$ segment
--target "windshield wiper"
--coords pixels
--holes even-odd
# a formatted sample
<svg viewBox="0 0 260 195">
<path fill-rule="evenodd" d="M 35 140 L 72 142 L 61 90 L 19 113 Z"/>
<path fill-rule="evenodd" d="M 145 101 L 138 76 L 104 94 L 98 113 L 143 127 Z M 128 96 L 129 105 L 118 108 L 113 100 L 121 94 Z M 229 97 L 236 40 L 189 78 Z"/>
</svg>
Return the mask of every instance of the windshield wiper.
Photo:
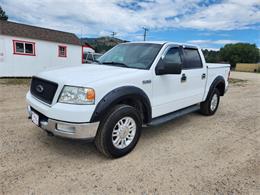
<svg viewBox="0 0 260 195">
<path fill-rule="evenodd" d="M 106 65 L 106 64 L 109 65 L 107 64 L 122 66 L 120 67 L 125 67 L 129 68 L 129 66 L 123 63 L 111 61 L 107 62 L 99 62 Z"/>
</svg>

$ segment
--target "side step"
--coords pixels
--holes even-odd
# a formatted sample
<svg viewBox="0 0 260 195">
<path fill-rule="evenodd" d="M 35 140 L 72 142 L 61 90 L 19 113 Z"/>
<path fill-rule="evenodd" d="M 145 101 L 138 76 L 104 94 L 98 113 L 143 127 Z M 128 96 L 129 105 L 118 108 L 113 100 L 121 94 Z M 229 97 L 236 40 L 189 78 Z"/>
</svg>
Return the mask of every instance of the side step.
<svg viewBox="0 0 260 195">
<path fill-rule="evenodd" d="M 150 126 L 154 126 L 159 125 L 165 123 L 182 116 L 199 110 L 200 109 L 200 105 L 199 104 L 195 104 L 197 105 L 190 106 L 186 108 L 170 113 L 153 119 L 152 120 L 149 124 L 146 125 Z"/>
</svg>

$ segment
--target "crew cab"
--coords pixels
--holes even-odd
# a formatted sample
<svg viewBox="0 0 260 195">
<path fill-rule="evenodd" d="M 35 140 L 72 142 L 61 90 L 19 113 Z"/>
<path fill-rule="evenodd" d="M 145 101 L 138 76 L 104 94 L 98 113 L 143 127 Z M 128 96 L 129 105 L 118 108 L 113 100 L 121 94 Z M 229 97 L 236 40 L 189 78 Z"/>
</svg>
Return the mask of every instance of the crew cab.
<svg viewBox="0 0 260 195">
<path fill-rule="evenodd" d="M 230 64 L 212 64 L 206 63 L 201 49 L 195 45 L 183 44 L 171 42 L 132 42 L 119 44 L 100 57 L 96 63 L 60 69 L 46 71 L 32 77 L 30 89 L 26 96 L 28 107 L 28 114 L 34 124 L 48 132 L 48 134 L 74 139 L 85 139 L 94 138 L 97 149 L 107 156 L 116 158 L 127 154 L 135 147 L 140 136 L 142 127 L 159 125 L 180 116 L 191 112 L 198 111 L 204 115 L 209 116 L 215 113 L 219 105 L 220 96 L 223 96 L 228 88 L 228 79 L 230 72 Z"/>
</svg>

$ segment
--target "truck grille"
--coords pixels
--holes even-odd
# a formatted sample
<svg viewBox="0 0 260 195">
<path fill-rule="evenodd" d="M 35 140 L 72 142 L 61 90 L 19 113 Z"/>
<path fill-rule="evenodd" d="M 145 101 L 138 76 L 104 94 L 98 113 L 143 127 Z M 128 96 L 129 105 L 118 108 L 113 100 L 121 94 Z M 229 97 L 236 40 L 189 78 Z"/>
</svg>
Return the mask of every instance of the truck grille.
<svg viewBox="0 0 260 195">
<path fill-rule="evenodd" d="M 50 81 L 45 80 L 40 78 L 34 77 L 32 77 L 31 85 L 30 90 L 31 94 L 42 101 L 47 103 L 50 104 L 52 103 L 54 96 L 58 87 L 58 84 Z"/>
</svg>

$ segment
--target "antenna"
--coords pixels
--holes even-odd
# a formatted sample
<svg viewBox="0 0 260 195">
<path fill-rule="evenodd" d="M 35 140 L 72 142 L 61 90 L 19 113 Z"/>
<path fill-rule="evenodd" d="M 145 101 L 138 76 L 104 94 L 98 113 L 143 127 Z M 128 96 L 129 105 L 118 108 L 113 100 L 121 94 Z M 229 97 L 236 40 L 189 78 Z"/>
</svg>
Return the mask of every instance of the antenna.
<svg viewBox="0 0 260 195">
<path fill-rule="evenodd" d="M 149 29 L 145 27 L 143 27 L 144 33 L 143 38 L 144 36 L 144 41 L 146 41 L 147 31 L 148 33 Z"/>
<path fill-rule="evenodd" d="M 113 38 L 114 38 L 117 33 L 116 32 L 112 32 L 111 34 Z"/>
</svg>

